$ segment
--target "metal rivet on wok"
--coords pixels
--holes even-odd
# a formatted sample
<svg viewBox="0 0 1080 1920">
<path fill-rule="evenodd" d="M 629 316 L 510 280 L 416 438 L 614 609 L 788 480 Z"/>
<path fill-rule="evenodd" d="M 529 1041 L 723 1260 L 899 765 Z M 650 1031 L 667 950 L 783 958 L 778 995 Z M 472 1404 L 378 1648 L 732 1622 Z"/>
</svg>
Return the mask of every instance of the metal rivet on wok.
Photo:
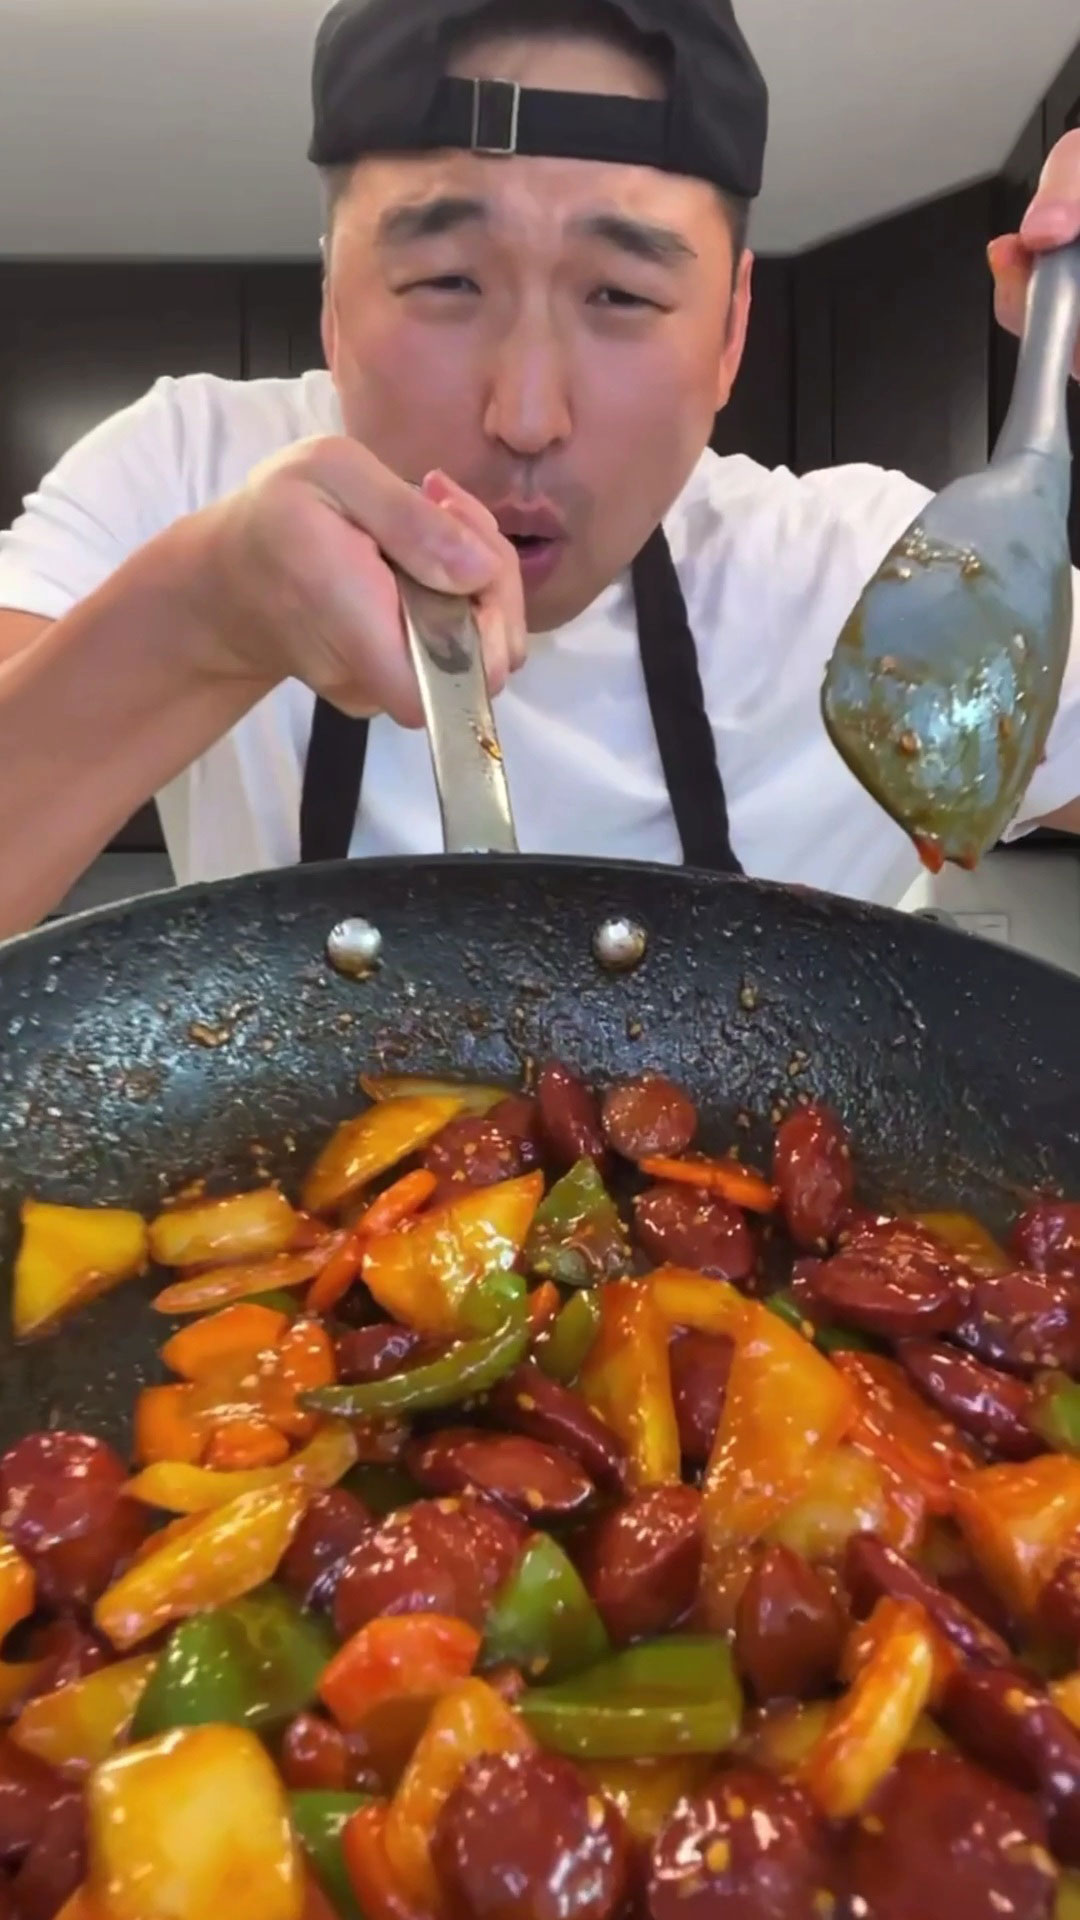
<svg viewBox="0 0 1080 1920">
<path fill-rule="evenodd" d="M 327 940 L 327 956 L 332 967 L 346 978 L 363 979 L 371 975 L 378 967 L 381 961 L 383 941 L 380 930 L 363 918 L 351 918 L 336 925 Z"/>
<path fill-rule="evenodd" d="M 648 944 L 647 934 L 641 925 L 625 917 L 611 917 L 598 927 L 593 940 L 593 951 L 598 964 L 606 970 L 614 972 L 629 972 L 639 966 L 645 957 Z"/>
</svg>

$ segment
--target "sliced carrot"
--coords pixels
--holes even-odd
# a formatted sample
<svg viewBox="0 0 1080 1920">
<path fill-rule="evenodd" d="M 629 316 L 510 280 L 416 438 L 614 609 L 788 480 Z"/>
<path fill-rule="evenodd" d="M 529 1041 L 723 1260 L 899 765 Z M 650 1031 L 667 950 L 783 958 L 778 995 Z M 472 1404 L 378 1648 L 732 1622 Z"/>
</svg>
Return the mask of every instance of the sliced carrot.
<svg viewBox="0 0 1080 1920">
<path fill-rule="evenodd" d="M 156 1296 L 152 1303 L 155 1310 L 170 1315 L 205 1314 L 251 1295 L 304 1285 L 318 1277 L 329 1259 L 341 1244 L 340 1236 L 331 1236 L 309 1252 L 279 1255 L 253 1264 L 210 1269 L 193 1278 L 170 1285 Z"/>
<path fill-rule="evenodd" d="M 776 1210 L 779 1196 L 776 1189 L 760 1174 L 733 1160 L 673 1159 L 657 1157 L 641 1161 L 641 1170 L 647 1177 L 660 1182 L 686 1185 L 717 1195 L 731 1204 L 754 1213 L 770 1214 Z"/>
<path fill-rule="evenodd" d="M 287 1459 L 290 1451 L 288 1438 L 266 1418 L 254 1415 L 246 1419 L 237 1419 L 223 1424 L 215 1429 L 206 1452 L 205 1465 L 211 1469 L 221 1471 L 245 1471 L 252 1468 L 275 1466 Z"/>
<path fill-rule="evenodd" d="M 308 1314 L 321 1315 L 330 1314 L 361 1275 L 367 1236 L 354 1228 L 326 1264 L 307 1294 L 305 1305 Z"/>
<path fill-rule="evenodd" d="M 562 1299 L 557 1286 L 552 1281 L 545 1281 L 530 1293 L 528 1299 L 528 1312 L 531 1338 L 535 1340 L 552 1325 L 561 1308 Z"/>
<path fill-rule="evenodd" d="M 212 1423 L 199 1403 L 195 1388 L 188 1383 L 144 1388 L 137 1397 L 134 1419 L 134 1458 L 141 1467 L 164 1461 L 197 1465 L 202 1461 L 212 1430 Z"/>
<path fill-rule="evenodd" d="M 427 1169 L 419 1168 L 405 1175 L 378 1196 L 356 1222 L 357 1230 L 373 1238 L 396 1229 L 410 1219 L 424 1207 L 433 1196 L 438 1186 L 437 1177 Z"/>
<path fill-rule="evenodd" d="M 255 1362 L 263 1350 L 276 1346 L 290 1326 L 289 1316 L 255 1302 L 239 1301 L 180 1330 L 167 1341 L 161 1350 L 161 1357 L 170 1369 L 190 1382 L 205 1382 L 245 1361 Z"/>
</svg>

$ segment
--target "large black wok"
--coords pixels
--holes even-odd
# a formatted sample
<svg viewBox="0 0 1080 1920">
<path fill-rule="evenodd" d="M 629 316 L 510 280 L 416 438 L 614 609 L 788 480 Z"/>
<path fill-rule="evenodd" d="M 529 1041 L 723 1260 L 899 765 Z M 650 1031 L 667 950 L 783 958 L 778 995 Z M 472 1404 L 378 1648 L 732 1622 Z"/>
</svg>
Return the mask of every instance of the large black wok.
<svg viewBox="0 0 1080 1920">
<path fill-rule="evenodd" d="M 833 1101 L 855 1134 L 866 1194 L 965 1207 L 1000 1229 L 1033 1189 L 1061 1187 L 1080 1195 L 1080 981 L 991 946 L 900 915 L 748 882 L 663 869 L 541 860 L 447 858 L 311 868 L 187 890 L 49 928 L 0 950 L 0 1443 L 50 1421 L 122 1436 L 137 1385 L 154 1376 L 162 1328 L 135 1287 L 120 1290 L 49 1341 L 13 1348 L 5 1292 L 20 1196 L 153 1208 L 160 1195 L 205 1172 L 224 1184 L 275 1174 L 288 1182 L 332 1124 L 357 1107 L 360 1068 L 437 1070 L 516 1081 L 533 1058 L 560 1054 L 600 1081 L 658 1066 L 697 1095 L 714 1145 L 729 1139 L 737 1111 L 753 1114 L 764 1149 L 774 1108 L 804 1091 Z M 326 963 L 326 939 L 337 922 L 362 914 L 383 933 L 382 966 L 366 981 L 344 978 Z M 648 953 L 635 973 L 612 977 L 593 958 L 593 933 L 609 913 L 631 914 L 649 933 Z"/>
</svg>

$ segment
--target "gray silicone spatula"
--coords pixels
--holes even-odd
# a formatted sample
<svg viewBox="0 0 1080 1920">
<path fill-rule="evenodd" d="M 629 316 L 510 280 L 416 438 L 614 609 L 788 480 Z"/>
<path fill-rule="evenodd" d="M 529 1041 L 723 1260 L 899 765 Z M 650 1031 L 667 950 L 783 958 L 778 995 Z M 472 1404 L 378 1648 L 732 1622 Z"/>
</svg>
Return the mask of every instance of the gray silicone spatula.
<svg viewBox="0 0 1080 1920">
<path fill-rule="evenodd" d="M 955 482 L 931 501 L 879 567 L 845 626 L 827 671 L 821 707 L 831 739 L 858 780 L 911 836 L 933 869 L 948 861 L 970 868 L 997 842 L 1015 815 L 1041 759 L 1058 703 L 1071 634 L 1072 586 L 1067 523 L 1071 467 L 1066 392 L 1080 325 L 1080 242 L 1040 258 L 1032 278 L 1018 371 L 1010 411 L 988 469 Z"/>
</svg>

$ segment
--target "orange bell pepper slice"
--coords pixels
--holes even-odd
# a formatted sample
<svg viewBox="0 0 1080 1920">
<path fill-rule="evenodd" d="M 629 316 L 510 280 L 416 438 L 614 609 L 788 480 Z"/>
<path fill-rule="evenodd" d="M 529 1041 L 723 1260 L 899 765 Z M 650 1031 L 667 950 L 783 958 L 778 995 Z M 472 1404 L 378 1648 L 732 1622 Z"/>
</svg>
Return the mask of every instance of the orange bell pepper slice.
<svg viewBox="0 0 1080 1920">
<path fill-rule="evenodd" d="M 596 1289 L 601 1313 L 599 1331 L 580 1374 L 578 1390 L 592 1410 L 616 1432 L 627 1447 L 631 1480 L 636 1488 L 681 1481 L 681 1451 L 671 1378 L 669 1327 L 659 1308 L 654 1287 L 646 1282 L 619 1281 Z"/>
<path fill-rule="evenodd" d="M 36 1582 L 32 1568 L 10 1541 L 0 1534 L 0 1642 L 13 1627 L 28 1616 L 34 1610 Z"/>
<path fill-rule="evenodd" d="M 10 1737 L 20 1748 L 69 1776 L 79 1778 L 108 1758 L 125 1739 L 141 1695 L 157 1663 L 157 1655 L 142 1655 L 109 1665 L 65 1686 L 28 1701 L 10 1731 Z"/>
<path fill-rule="evenodd" d="M 81 1307 L 124 1282 L 139 1276 L 147 1265 L 148 1239 L 146 1224 L 140 1215 L 120 1210 L 56 1206 L 27 1199 L 21 1209 L 22 1236 L 15 1262 L 12 1309 L 15 1338 L 22 1340 L 38 1336 Z"/>
<path fill-rule="evenodd" d="M 308 1488 L 295 1482 L 285 1482 L 248 1492 L 207 1513 L 133 1565 L 100 1597 L 94 1609 L 94 1622 L 116 1648 L 127 1651 L 168 1624 L 239 1598 L 272 1578 L 299 1525 L 310 1496 Z"/>
<path fill-rule="evenodd" d="M 390 1871 L 410 1902 L 437 1911 L 441 1895 L 430 1858 L 430 1837 L 442 1808 L 471 1760 L 485 1754 L 497 1755 L 532 1750 L 536 1744 L 524 1723 L 486 1682 L 470 1678 L 437 1701 L 387 1812 L 383 1841 Z"/>
<path fill-rule="evenodd" d="M 658 1308 L 670 1328 L 679 1327 L 737 1339 L 745 1335 L 752 1323 L 749 1299 L 727 1282 L 703 1278 L 700 1274 L 666 1266 L 654 1272 L 650 1282 Z"/>
<path fill-rule="evenodd" d="M 1075 1728 L 1080 1729 L 1080 1672 L 1074 1672 L 1051 1684 L 1049 1690 L 1052 1701 Z"/>
<path fill-rule="evenodd" d="M 275 1466 L 287 1460 L 290 1454 L 290 1443 L 287 1437 L 265 1417 L 253 1414 L 250 1418 L 230 1420 L 215 1429 L 205 1455 L 205 1464 L 211 1470 L 221 1472 L 244 1471 Z"/>
<path fill-rule="evenodd" d="M 1022 1617 L 1032 1615 L 1043 1587 L 1051 1578 L 1080 1526 L 1080 1460 L 1065 1455 L 1047 1454 L 1025 1463 L 989 1467 L 973 1473 L 958 1483 L 955 1494 L 955 1515 L 970 1550 L 983 1575 L 1013 1613 Z"/>
<path fill-rule="evenodd" d="M 691 1757 L 653 1761 L 575 1761 L 576 1768 L 594 1792 L 618 1808 L 634 1840 L 648 1847 L 654 1841 L 681 1800 L 704 1788 L 715 1773 L 715 1762 L 707 1758 Z"/>
<path fill-rule="evenodd" d="M 715 1195 L 744 1210 L 764 1215 L 772 1214 L 780 1203 L 777 1189 L 760 1174 L 731 1159 L 713 1160 L 698 1158 L 651 1157 L 640 1162 L 641 1171 L 649 1178 L 661 1182 L 687 1185 Z"/>
<path fill-rule="evenodd" d="M 839 1821 L 857 1815 L 902 1755 L 930 1698 L 935 1672 L 935 1638 L 922 1608 L 886 1599 L 880 1602 L 867 1657 L 847 1694 L 833 1707 L 823 1735 L 803 1765 L 799 1778 L 825 1817 Z"/>
<path fill-rule="evenodd" d="M 290 1325 L 290 1316 L 253 1301 L 240 1301 L 179 1330 L 161 1347 L 161 1357 L 167 1367 L 188 1382 L 210 1383 L 224 1370 L 230 1373 L 245 1363 L 253 1364 L 265 1349 L 272 1348 L 282 1340 Z"/>
<path fill-rule="evenodd" d="M 374 1804 L 357 1811 L 346 1825 L 341 1839 L 347 1870 L 354 1894 L 366 1920 L 435 1920 L 435 1909 L 425 1907 L 411 1899 L 399 1884 L 388 1859 L 385 1844 L 385 1833 L 388 1811 L 385 1804 Z"/>
<path fill-rule="evenodd" d="M 217 1266 L 187 1280 L 174 1283 L 157 1294 L 152 1301 L 154 1310 L 172 1316 L 205 1315 L 252 1295 L 303 1286 L 316 1279 L 340 1244 L 340 1236 L 329 1236 L 312 1248 L 271 1257 L 252 1264 Z"/>
<path fill-rule="evenodd" d="M 89 1851 L 88 1892 L 113 1920 L 204 1920 L 227 1915 L 230 1920 L 301 1920 L 305 1893 L 302 1859 L 292 1832 L 286 1795 L 276 1768 L 254 1733 L 231 1725 L 179 1729 L 133 1747 L 106 1761 L 91 1775 L 88 1789 Z"/>
<path fill-rule="evenodd" d="M 213 1431 L 213 1421 L 193 1385 L 185 1383 L 144 1388 L 137 1397 L 134 1416 L 133 1455 L 137 1464 L 146 1466 L 164 1461 L 198 1465 L 203 1459 Z"/>
<path fill-rule="evenodd" d="M 343 1478 L 359 1459 L 359 1443 L 353 1430 L 341 1421 L 329 1421 L 320 1427 L 307 1446 L 280 1465 L 235 1472 L 219 1472 L 178 1462 L 152 1464 L 126 1484 L 126 1494 L 149 1506 L 182 1515 L 197 1515 L 228 1504 L 244 1494 L 294 1485 L 313 1493 L 327 1490 Z"/>
<path fill-rule="evenodd" d="M 463 1101 L 457 1096 L 420 1096 L 405 1097 L 378 1104 L 338 1128 L 319 1156 L 305 1181 L 301 1204 L 315 1215 L 337 1211 L 363 1188 L 406 1158 L 424 1148 L 462 1111 Z"/>
<path fill-rule="evenodd" d="M 303 1318 L 293 1321 L 277 1346 L 263 1355 L 256 1372 L 255 1394 L 262 1413 L 283 1433 L 293 1438 L 305 1439 L 315 1431 L 316 1417 L 300 1408 L 299 1397 L 304 1392 L 335 1384 L 337 1378 L 333 1344 L 327 1328 L 317 1319 Z"/>
<path fill-rule="evenodd" d="M 150 1223 L 149 1238 L 151 1256 L 160 1266 L 181 1268 L 236 1264 L 278 1255 L 294 1246 L 301 1223 L 295 1210 L 278 1187 L 267 1187 L 249 1192 L 167 1208 Z"/>
<path fill-rule="evenodd" d="M 783 1320 L 757 1303 L 747 1301 L 745 1329 L 736 1342 L 722 1416 L 704 1485 L 705 1559 L 703 1591 L 713 1624 L 727 1626 L 734 1594 L 729 1584 L 747 1546 L 758 1539 L 805 1492 L 815 1468 L 844 1438 L 855 1415 L 855 1395 L 849 1383 L 832 1363 Z"/>
<path fill-rule="evenodd" d="M 951 1423 L 927 1404 L 894 1361 L 869 1353 L 846 1351 L 833 1355 L 834 1363 L 852 1384 L 857 1395 L 858 1409 L 851 1435 L 854 1444 L 894 1471 L 901 1481 L 917 1489 L 931 1513 L 942 1515 L 952 1512 L 954 1488 L 959 1477 L 975 1469 L 978 1458 Z"/>
<path fill-rule="evenodd" d="M 408 1232 L 393 1232 L 369 1242 L 364 1259 L 364 1279 L 375 1300 L 390 1316 L 422 1333 L 449 1339 L 468 1331 L 464 1303 L 471 1287 L 492 1273 L 514 1268 L 544 1190 L 543 1174 L 537 1173 L 466 1193 L 448 1205 L 423 1214 Z"/>
<path fill-rule="evenodd" d="M 463 1621 L 427 1612 L 377 1619 L 356 1633 L 340 1650 L 321 1677 L 319 1694 L 341 1727 L 351 1732 L 363 1727 L 377 1709 L 403 1699 L 431 1702 L 470 1676 L 481 1646 L 481 1636 Z"/>
</svg>

